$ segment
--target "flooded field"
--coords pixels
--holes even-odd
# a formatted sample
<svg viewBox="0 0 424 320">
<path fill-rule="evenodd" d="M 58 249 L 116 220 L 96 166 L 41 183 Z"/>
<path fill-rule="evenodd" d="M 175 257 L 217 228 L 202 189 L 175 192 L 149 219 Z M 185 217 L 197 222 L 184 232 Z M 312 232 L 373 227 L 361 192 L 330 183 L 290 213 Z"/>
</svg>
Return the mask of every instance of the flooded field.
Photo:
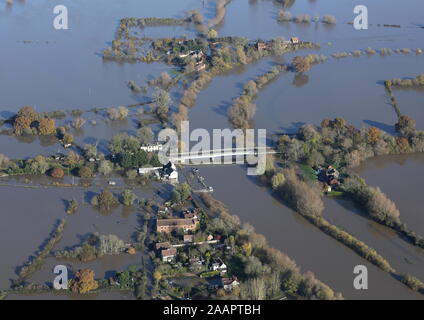
<svg viewBox="0 0 424 320">
<path fill-rule="evenodd" d="M 393 200 L 396 204 L 401 213 L 400 218 L 413 230 L 419 234 L 424 234 L 424 216 L 422 208 L 422 199 L 424 192 L 421 185 L 424 172 L 424 155 L 420 154 L 414 154 L 412 155 L 401 155 L 378 157 L 365 162 L 355 170 L 360 176 L 364 178 L 369 185 L 373 186 L 377 186 Z"/>
<path fill-rule="evenodd" d="M 270 245 L 291 256 L 304 271 L 311 270 L 322 280 L 337 291 L 341 292 L 345 298 L 352 299 L 421 299 L 419 295 L 412 292 L 389 275 L 372 265 L 344 246 L 326 235 L 303 219 L 300 215 L 288 208 L 272 195 L 266 187 L 261 186 L 255 178 L 249 179 L 244 168 L 233 165 L 226 165 L 215 167 L 200 167 L 200 172 L 214 189 L 214 197 L 226 204 L 232 214 L 240 216 L 241 220 L 254 226 L 257 232 L 265 235 Z M 360 264 L 366 265 L 369 271 L 370 287 L 365 291 L 358 291 L 353 288 L 353 267 Z"/>
</svg>

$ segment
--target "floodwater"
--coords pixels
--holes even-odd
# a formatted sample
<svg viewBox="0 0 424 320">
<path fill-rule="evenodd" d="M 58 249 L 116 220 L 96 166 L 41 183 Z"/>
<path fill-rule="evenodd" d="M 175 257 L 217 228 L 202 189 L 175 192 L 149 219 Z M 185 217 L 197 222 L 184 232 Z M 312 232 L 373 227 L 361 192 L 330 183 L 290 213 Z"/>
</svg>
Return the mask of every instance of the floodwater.
<svg viewBox="0 0 424 320">
<path fill-rule="evenodd" d="M 40 248 L 59 220 L 65 216 L 66 200 L 75 199 L 79 202 L 79 210 L 69 217 L 61 240 L 54 250 L 61 250 L 78 245 L 91 233 L 106 234 L 114 234 L 126 242 L 135 242 L 135 233 L 140 225 L 143 213 L 132 207 L 125 207 L 121 205 L 107 214 L 102 213 L 92 207 L 89 202 L 94 194 L 99 192 L 100 188 L 92 188 L 85 190 L 81 188 L 38 188 L 6 187 L 2 186 L 0 197 L 2 204 L 2 222 L 0 226 L 0 253 L 1 257 L 0 276 L 0 290 L 8 289 L 11 279 L 17 278 L 17 268 Z M 106 257 L 90 264 L 99 277 L 109 274 L 114 270 L 122 270 L 129 265 L 142 263 L 140 254 L 132 256 L 124 254 L 112 257 Z M 81 265 L 72 261 L 49 259 L 42 269 L 32 276 L 40 283 L 51 282 L 53 265 L 71 262 L 72 266 Z M 133 190 L 139 199 L 148 199 L 155 198 L 154 190 L 166 188 L 159 186 L 147 186 Z M 117 196 L 122 190 L 111 190 Z"/>
<path fill-rule="evenodd" d="M 346 247 L 323 233 L 305 220 L 298 214 L 287 207 L 272 195 L 268 188 L 260 185 L 256 178 L 248 178 L 245 168 L 234 165 L 222 165 L 220 166 L 200 166 L 200 174 L 205 177 L 207 184 L 214 188 L 213 196 L 224 203 L 232 214 L 239 216 L 242 222 L 246 222 L 252 225 L 257 232 L 265 235 L 271 247 L 277 248 L 296 261 L 303 271 L 313 271 L 317 278 L 329 285 L 336 291 L 341 292 L 345 298 L 352 299 L 420 299 L 419 295 L 413 292 L 387 274 L 368 262 Z M 355 290 L 353 286 L 354 275 L 353 270 L 356 265 L 367 265 L 369 273 L 369 289 L 365 291 Z"/>
<path fill-rule="evenodd" d="M 410 155 L 394 155 L 377 157 L 366 161 L 354 170 L 365 180 L 369 186 L 378 186 L 390 199 L 394 201 L 400 211 L 400 218 L 405 223 L 414 231 L 418 234 L 424 235 L 424 213 L 422 209 L 422 200 L 424 195 L 424 191 L 422 187 L 422 178 L 424 175 L 424 154 L 414 154 Z"/>
<path fill-rule="evenodd" d="M 104 62 L 100 55 L 114 37 L 119 20 L 124 17 L 183 17 L 185 11 L 197 8 L 209 19 L 213 16 L 214 1 L 174 0 L 143 1 L 137 0 L 118 1 L 110 0 L 62 0 L 69 12 L 69 30 L 55 30 L 52 25 L 54 4 L 46 0 L 17 2 L 9 8 L 0 0 L 0 38 L 2 42 L 0 84 L 2 91 L 0 118 L 7 118 L 24 105 L 32 105 L 39 111 L 117 106 L 143 102 L 145 97 L 131 93 L 126 84 L 129 79 L 142 86 L 148 80 L 172 68 L 163 64 L 137 64 Z M 330 59 L 302 76 L 284 73 L 263 90 L 254 101 L 257 105 L 255 126 L 273 132 L 294 130 L 303 123 L 320 123 L 322 119 L 340 116 L 359 127 L 371 125 L 392 133 L 396 117 L 388 102 L 382 81 L 391 78 L 415 77 L 424 68 L 424 55 L 406 55 L 349 57 L 341 60 Z M 303 271 L 310 270 L 320 279 L 350 299 L 411 299 L 422 298 L 394 279 L 311 225 L 272 196 L 269 190 L 247 176 L 243 168 L 236 166 L 201 167 L 208 184 L 214 187 L 216 198 L 224 202 L 232 212 L 264 234 L 272 246 L 286 253 L 297 262 Z M 365 31 L 357 31 L 347 23 L 353 20 L 354 0 L 295 1 L 288 10 L 295 15 L 303 13 L 336 16 L 339 24 L 333 27 L 312 23 L 308 26 L 276 22 L 279 6 L 273 1 L 231 0 L 224 21 L 216 27 L 220 35 L 238 35 L 254 39 L 299 36 L 302 40 L 320 42 L 323 48 L 312 52 L 328 55 L 335 52 L 372 48 L 424 48 L 424 29 L 420 28 L 424 6 L 423 1 L 365 0 L 361 3 L 368 5 L 371 27 Z M 2 204 L 0 229 L 0 289 L 7 289 L 10 279 L 16 277 L 15 269 L 37 250 L 65 210 L 64 200 L 73 198 L 86 200 L 90 195 L 80 189 L 33 189 L 1 187 L 0 198 Z M 424 167 L 421 155 L 370 160 L 357 170 L 372 185 L 380 186 L 399 207 L 403 221 L 420 234 L 424 234 L 424 220 L 420 214 L 420 178 Z M 388 230 L 366 219 L 347 203 L 326 199 L 327 209 L 325 213 L 331 221 L 342 226 L 379 251 L 399 272 L 409 272 L 424 280 L 422 252 L 414 249 Z M 233 98 L 237 97 L 247 81 L 271 69 L 273 63 L 290 62 L 293 56 L 308 54 L 310 49 L 283 57 L 267 58 L 248 66 L 239 68 L 217 78 L 199 95 L 197 103 L 190 111 L 191 128 L 228 128 L 227 112 Z M 110 216 L 104 216 L 87 205 L 70 218 L 58 248 L 76 245 L 87 232 L 114 233 L 129 242 L 138 224 L 139 212 L 118 208 Z M 0 135 L 0 152 L 14 158 L 23 158 L 62 152 L 56 142 L 40 139 L 26 140 Z M 96 127 L 87 122 L 76 138 L 78 144 L 99 142 L 99 150 L 105 152 L 108 139 L 118 132 L 134 133 L 137 127 L 132 117 L 125 122 L 107 123 L 98 118 Z M 417 119 L 417 126 L 424 130 L 422 100 L 422 92 L 411 90 L 395 90 L 402 112 Z M 88 264 L 100 277 L 135 263 L 140 263 L 141 255 L 110 257 Z M 193 31 L 180 27 L 158 27 L 139 31 L 140 36 L 155 37 L 193 35 Z M 370 281 L 369 291 L 353 290 L 353 267 L 359 264 L 368 265 Z M 51 267 L 60 261 L 49 259 L 40 271 L 32 276 L 32 280 L 39 282 L 51 281 Z M 21 296 L 11 295 L 8 299 L 59 298 L 75 299 L 81 297 L 46 294 Z M 110 299 L 131 298 L 131 294 L 114 293 L 84 296 L 84 298 Z M 137 191 L 138 196 L 147 198 L 155 192 L 151 189 Z M 376 23 L 401 24 L 401 28 L 377 27 Z"/>
<path fill-rule="evenodd" d="M 354 206 L 351 201 L 344 199 L 326 199 L 325 202 L 326 209 L 324 215 L 331 223 L 337 225 L 366 243 L 369 246 L 375 249 L 380 254 L 389 261 L 391 265 L 398 273 L 402 274 L 406 273 L 414 275 L 420 279 L 424 279 L 424 250 L 411 245 L 401 238 L 392 230 L 366 218 L 361 210 Z"/>
</svg>

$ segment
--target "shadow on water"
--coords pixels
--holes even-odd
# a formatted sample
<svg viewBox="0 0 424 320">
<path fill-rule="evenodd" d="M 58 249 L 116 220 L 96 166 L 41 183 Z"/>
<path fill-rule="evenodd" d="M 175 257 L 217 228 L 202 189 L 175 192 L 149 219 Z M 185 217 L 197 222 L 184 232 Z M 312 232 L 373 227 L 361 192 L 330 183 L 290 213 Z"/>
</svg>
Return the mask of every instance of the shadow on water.
<svg viewBox="0 0 424 320">
<path fill-rule="evenodd" d="M 395 127 L 394 125 L 391 125 L 376 121 L 370 120 L 364 120 L 362 121 L 368 125 L 375 127 L 392 135 L 394 135 L 396 134 Z"/>
</svg>

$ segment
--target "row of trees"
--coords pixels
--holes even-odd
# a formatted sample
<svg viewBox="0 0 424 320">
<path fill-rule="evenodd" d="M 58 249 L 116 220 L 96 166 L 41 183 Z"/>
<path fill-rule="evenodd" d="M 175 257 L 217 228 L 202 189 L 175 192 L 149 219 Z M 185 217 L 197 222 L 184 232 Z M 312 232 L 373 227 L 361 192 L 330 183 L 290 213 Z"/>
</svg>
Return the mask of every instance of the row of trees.
<svg viewBox="0 0 424 320">
<path fill-rule="evenodd" d="M 281 298 L 282 292 L 295 298 L 320 299 L 329 300 L 336 299 L 343 299 L 340 294 L 334 293 L 332 289 L 314 277 L 312 273 L 301 273 L 295 262 L 286 255 L 275 249 L 269 247 L 266 241 L 265 237 L 254 232 L 252 227 L 246 225 L 242 225 L 238 217 L 230 215 L 226 207 L 220 202 L 214 199 L 208 194 L 203 194 L 202 199 L 209 210 L 209 219 L 205 233 L 220 234 L 225 237 L 227 244 L 233 248 L 233 265 L 240 265 L 240 271 L 235 274 L 243 281 L 239 293 L 243 299 L 275 299 Z"/>
</svg>

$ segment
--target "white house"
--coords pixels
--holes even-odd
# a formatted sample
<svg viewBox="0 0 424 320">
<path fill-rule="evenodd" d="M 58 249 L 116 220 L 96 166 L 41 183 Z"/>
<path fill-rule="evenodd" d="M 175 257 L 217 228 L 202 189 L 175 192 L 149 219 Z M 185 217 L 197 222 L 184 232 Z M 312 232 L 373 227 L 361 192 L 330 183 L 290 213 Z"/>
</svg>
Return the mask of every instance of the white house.
<svg viewBox="0 0 424 320">
<path fill-rule="evenodd" d="M 233 290 L 236 287 L 240 285 L 240 283 L 237 278 L 237 277 L 233 276 L 235 277 L 227 278 L 222 278 L 222 285 L 225 291 L 229 292 Z"/>
<path fill-rule="evenodd" d="M 227 265 L 222 262 L 215 262 L 210 265 L 210 270 L 213 271 L 220 271 L 221 274 L 223 274 L 227 272 Z"/>
<path fill-rule="evenodd" d="M 156 152 L 162 150 L 163 146 L 163 145 L 159 143 L 154 143 L 156 144 L 145 144 L 141 145 L 140 149 L 143 150 L 147 152 Z"/>
</svg>

